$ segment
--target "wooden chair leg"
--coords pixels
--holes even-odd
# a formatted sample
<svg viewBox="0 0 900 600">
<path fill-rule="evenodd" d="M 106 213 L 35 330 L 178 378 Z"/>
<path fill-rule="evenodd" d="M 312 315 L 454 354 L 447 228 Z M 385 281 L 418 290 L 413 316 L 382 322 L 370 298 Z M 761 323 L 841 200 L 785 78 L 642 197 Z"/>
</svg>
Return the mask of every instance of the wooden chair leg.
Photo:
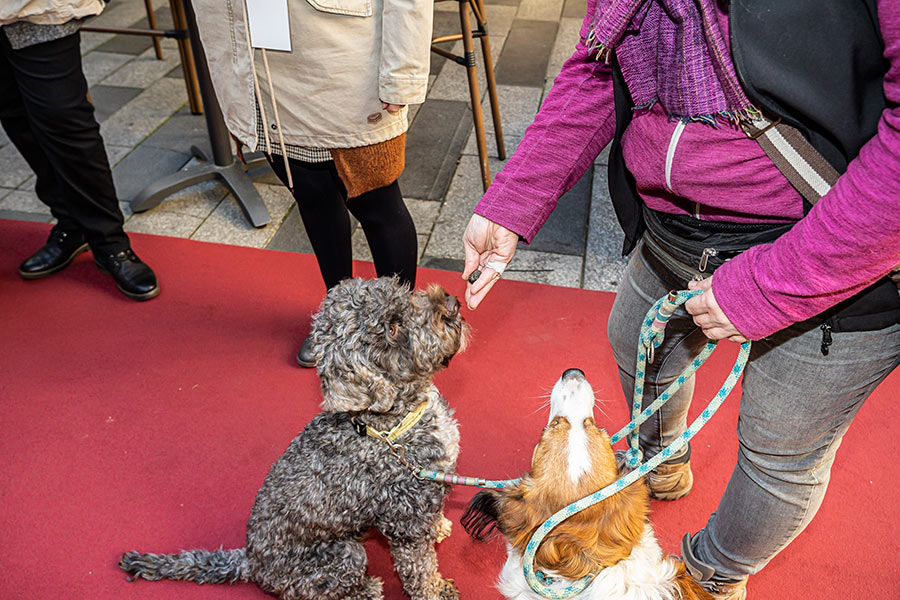
<svg viewBox="0 0 900 600">
<path fill-rule="evenodd" d="M 506 159 L 505 145 L 504 145 L 500 112 L 489 38 L 487 30 L 485 7 L 482 0 L 470 0 L 473 6 L 473 13 L 478 24 L 478 30 L 482 33 L 480 37 L 488 92 L 497 146 L 498 156 L 501 161 Z"/>
<path fill-rule="evenodd" d="M 145 0 L 145 6 L 147 14 L 149 29 L 157 29 L 155 16 L 151 0 Z M 159 38 L 153 35 L 152 41 L 156 56 L 159 61 L 163 59 L 161 44 Z"/>
<path fill-rule="evenodd" d="M 474 51 L 474 45 L 469 12 L 469 3 L 464 0 L 459 1 L 460 17 L 465 64 L 467 72 L 473 115 L 474 124 L 484 191 L 488 188 L 491 182 L 491 176 L 486 145 L 484 125 Z"/>
</svg>

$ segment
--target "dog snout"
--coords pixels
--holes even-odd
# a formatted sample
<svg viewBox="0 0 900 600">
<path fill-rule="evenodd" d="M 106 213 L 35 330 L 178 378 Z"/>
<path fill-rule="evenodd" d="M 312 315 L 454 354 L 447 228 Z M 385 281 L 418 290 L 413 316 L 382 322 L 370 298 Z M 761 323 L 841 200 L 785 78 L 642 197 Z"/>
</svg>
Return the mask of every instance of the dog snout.
<svg viewBox="0 0 900 600">
<path fill-rule="evenodd" d="M 585 380 L 585 376 L 584 372 L 577 368 L 569 368 L 564 371 L 561 378 L 563 382 L 567 382 L 571 380 L 581 381 Z"/>
<path fill-rule="evenodd" d="M 459 313 L 460 307 L 460 303 L 456 297 L 452 295 L 448 295 L 445 301 L 445 307 L 449 317 L 456 317 Z"/>
</svg>

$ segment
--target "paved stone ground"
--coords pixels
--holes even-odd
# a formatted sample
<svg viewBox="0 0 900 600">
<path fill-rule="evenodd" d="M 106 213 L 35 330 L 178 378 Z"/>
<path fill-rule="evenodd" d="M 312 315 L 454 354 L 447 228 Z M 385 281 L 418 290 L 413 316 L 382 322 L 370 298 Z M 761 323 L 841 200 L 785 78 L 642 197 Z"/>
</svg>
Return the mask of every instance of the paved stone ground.
<svg viewBox="0 0 900 600">
<path fill-rule="evenodd" d="M 302 252 L 311 251 L 292 198 L 267 169 L 253 180 L 271 214 L 270 224 L 254 229 L 224 186 L 215 182 L 200 183 L 173 195 L 158 206 L 139 215 L 131 212 L 128 201 L 149 183 L 194 163 L 189 147 L 209 148 L 204 117 L 190 114 L 177 48 L 173 40 L 163 40 L 164 58 L 157 61 L 149 38 L 82 32 L 82 48 L 84 65 L 126 220 L 125 230 L 262 248 Z M 428 101 L 410 111 L 406 169 L 399 182 L 418 231 L 421 266 L 461 271 L 463 262 L 462 233 L 482 190 L 465 69 L 434 54 Z M 487 14 L 507 155 L 511 155 L 576 41 L 586 0 L 487 0 Z M 599 290 L 614 290 L 625 264 L 620 254 L 622 239 L 608 199 L 604 153 L 576 186 L 560 200 L 559 206 L 532 244 L 520 247 L 507 278 Z M 34 176 L 12 144 L 0 131 L 0 218 L 51 221 L 50 213 L 34 194 Z M 113 0 L 94 25 L 146 27 L 146 12 L 142 0 Z M 435 7 L 435 36 L 459 31 L 457 2 L 438 2 Z M 492 172 L 500 171 L 488 101 L 483 102 Z M 353 237 L 355 258 L 371 260 L 363 233 L 357 226 Z M 168 5 L 156 10 L 158 28 L 172 27 Z M 486 91 L 480 49 L 476 49 L 483 97 Z M 461 41 L 454 50 L 461 54 Z"/>
</svg>

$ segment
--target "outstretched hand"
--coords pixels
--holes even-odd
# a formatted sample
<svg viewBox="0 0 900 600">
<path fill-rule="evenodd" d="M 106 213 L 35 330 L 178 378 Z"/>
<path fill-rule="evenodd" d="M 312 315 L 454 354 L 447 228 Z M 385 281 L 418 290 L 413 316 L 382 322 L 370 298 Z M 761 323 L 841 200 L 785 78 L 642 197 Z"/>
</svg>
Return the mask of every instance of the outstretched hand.
<svg viewBox="0 0 900 600">
<path fill-rule="evenodd" d="M 465 266 L 461 278 L 466 279 L 477 269 L 482 270 L 478 279 L 468 284 L 465 296 L 466 304 L 470 310 L 475 310 L 499 278 L 501 273 L 514 256 L 519 238 L 517 234 L 494 222 L 478 214 L 473 214 L 467 226 L 463 239 L 465 254 Z"/>
<path fill-rule="evenodd" d="M 747 342 L 748 340 L 732 323 L 719 306 L 712 288 L 713 277 L 709 277 L 701 281 L 690 281 L 687 286 L 692 290 L 703 290 L 703 293 L 690 299 L 684 304 L 684 308 L 691 314 L 696 325 L 700 327 L 708 339 L 713 340 L 727 339 L 739 343 Z"/>
</svg>

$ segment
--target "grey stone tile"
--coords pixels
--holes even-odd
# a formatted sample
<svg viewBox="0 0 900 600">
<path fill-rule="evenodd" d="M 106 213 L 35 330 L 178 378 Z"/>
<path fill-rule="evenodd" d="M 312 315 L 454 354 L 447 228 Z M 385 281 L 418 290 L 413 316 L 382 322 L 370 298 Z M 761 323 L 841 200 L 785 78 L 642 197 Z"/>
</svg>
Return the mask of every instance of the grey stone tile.
<svg viewBox="0 0 900 600">
<path fill-rule="evenodd" d="M 33 191 L 17 189 L 10 192 L 0 199 L 0 209 L 5 210 L 33 213 L 50 216 L 50 210 L 45 204 L 41 202 Z"/>
<path fill-rule="evenodd" d="M 141 144 L 176 152 L 189 152 L 191 145 L 196 146 L 202 150 L 211 154 L 209 136 L 204 115 L 193 115 L 189 107 L 185 106 L 169 118 L 148 137 Z"/>
<path fill-rule="evenodd" d="M 371 252 L 364 232 L 361 227 L 357 227 L 352 236 L 352 255 L 354 260 L 373 262 Z M 417 237 L 417 257 L 421 258 L 427 242 L 427 236 L 419 234 Z"/>
<path fill-rule="evenodd" d="M 506 158 L 511 157 L 522 140 L 522 136 L 515 136 L 507 134 L 504 129 L 503 142 L 506 153 Z M 475 134 L 474 125 L 470 131 L 466 144 L 463 149 L 463 154 L 476 155 L 478 154 L 477 144 Z M 489 157 L 499 157 L 495 134 L 487 131 L 485 136 L 487 152 Z"/>
<path fill-rule="evenodd" d="M 107 143 L 122 146 L 135 146 L 162 124 L 187 101 L 186 91 L 182 82 L 171 79 L 163 78 L 158 80 L 105 121 L 101 126 L 101 131 Z"/>
<path fill-rule="evenodd" d="M 30 178 L 33 174 L 32 170 L 13 144 L 9 143 L 0 148 L 0 186 L 9 188 L 13 188 L 17 187 Z"/>
<path fill-rule="evenodd" d="M 204 222 L 191 238 L 193 239 L 228 244 L 261 248 L 266 247 L 294 203 L 294 199 L 284 186 L 275 186 L 264 184 L 256 184 L 271 217 L 270 223 L 263 228 L 255 228 L 248 222 L 236 200 L 229 195 Z"/>
<path fill-rule="evenodd" d="M 134 148 L 127 146 L 121 146 L 107 145 L 105 144 L 109 164 L 113 167 L 123 160 Z"/>
<path fill-rule="evenodd" d="M 434 3 L 434 8 L 435 12 L 451 12 L 458 15 L 458 3 L 454 1 L 446 1 L 436 0 Z"/>
<path fill-rule="evenodd" d="M 421 257 L 419 266 L 425 268 L 429 268 L 461 273 L 464 269 L 465 261 L 461 259 L 454 259 L 426 256 Z"/>
<path fill-rule="evenodd" d="M 7 210 L 0 208 L 0 219 L 5 219 L 26 221 L 39 222 L 52 222 L 53 220 L 49 214 L 43 214 L 11 210 Z"/>
<path fill-rule="evenodd" d="M 156 58 L 153 48 L 149 48 L 132 60 L 128 64 L 106 77 L 103 81 L 104 85 L 142 88 L 146 88 L 153 82 L 163 77 L 174 68 L 180 65 L 179 54 L 169 51 L 162 60 Z"/>
<path fill-rule="evenodd" d="M 168 78 L 179 79 L 184 79 L 184 73 L 183 68 L 180 63 L 178 65 L 170 69 L 168 73 L 164 76 Z"/>
<path fill-rule="evenodd" d="M 135 56 L 140 54 L 152 47 L 152 41 L 150 37 L 146 36 L 119 34 L 116 34 L 106 42 L 97 47 L 99 51 L 130 55 Z"/>
<path fill-rule="evenodd" d="M 462 235 L 476 205 L 483 194 L 478 156 L 463 155 L 434 226 L 425 254 L 430 257 L 441 258 L 463 259 Z M 490 159 L 489 163 L 493 176 L 501 169 L 503 163 L 496 159 Z"/>
<path fill-rule="evenodd" d="M 550 53 L 556 36 L 558 25 L 556 21 L 542 21 L 517 18 L 513 23 L 495 69 L 497 83 L 501 85 L 530 86 L 543 87 Z"/>
<path fill-rule="evenodd" d="M 581 19 L 564 18 L 559 21 L 559 28 L 548 62 L 546 77 L 547 84 L 545 89 L 549 90 L 550 86 L 560 71 L 564 62 L 573 54 L 577 42 L 578 42 L 581 23 Z"/>
<path fill-rule="evenodd" d="M 269 249 L 288 251 L 312 254 L 313 250 L 300 217 L 296 203 L 290 210 L 287 216 L 266 246 Z"/>
<path fill-rule="evenodd" d="M 584 257 L 544 252 L 540 252 L 521 247 L 517 251 L 507 270 L 503 273 L 503 278 L 507 279 L 532 282 L 567 287 L 581 288 L 581 280 Z"/>
<path fill-rule="evenodd" d="M 539 108 L 542 92 L 541 87 L 526 87 L 498 85 L 498 101 L 500 108 L 500 116 L 504 137 L 517 138 L 524 136 L 526 128 L 532 123 Z M 489 104 L 485 100 L 483 111 L 485 118 L 485 127 L 486 135 L 494 136 L 494 125 L 490 118 Z"/>
<path fill-rule="evenodd" d="M 7 145 L 7 144 L 11 143 L 5 132 L 1 126 L 0 129 L 0 148 Z"/>
<path fill-rule="evenodd" d="M 84 73 L 90 87 L 99 84 L 103 79 L 126 63 L 135 57 L 125 54 L 102 51 L 92 51 L 82 58 Z"/>
<path fill-rule="evenodd" d="M 82 55 L 85 55 L 111 39 L 114 35 L 113 34 L 87 31 L 80 31 L 80 47 Z"/>
<path fill-rule="evenodd" d="M 188 238 L 200 227 L 204 220 L 203 218 L 157 210 L 152 210 L 144 213 L 132 215 L 127 221 L 124 228 L 126 232 L 148 233 L 173 237 Z"/>
<path fill-rule="evenodd" d="M 113 176 L 119 197 L 123 201 L 128 202 L 151 183 L 175 173 L 181 169 L 190 159 L 190 155 L 185 152 L 174 152 L 141 144 L 113 168 Z"/>
<path fill-rule="evenodd" d="M 411 216 L 412 216 L 417 234 L 424 235 L 430 235 L 440 210 L 441 206 L 441 202 L 414 199 L 410 198 L 404 198 L 404 201 Z"/>
<path fill-rule="evenodd" d="M 217 208 L 220 203 L 228 194 L 228 190 L 225 185 L 216 180 L 209 180 L 180 190 L 169 196 L 157 207 L 146 212 L 164 212 L 201 219 L 205 219 Z"/>
<path fill-rule="evenodd" d="M 399 179 L 400 187 L 405 196 L 429 200 L 436 200 L 441 198 L 449 185 L 457 159 L 465 141 L 471 117 L 468 107 L 464 102 L 429 100 L 420 109 L 414 122 L 407 135 L 406 146 L 406 169 Z"/>
<path fill-rule="evenodd" d="M 95 110 L 95 115 L 97 119 L 101 123 L 140 93 L 142 89 L 138 87 L 117 87 L 105 85 L 95 85 L 90 88 L 90 98 Z"/>
<path fill-rule="evenodd" d="M 433 38 L 442 36 L 455 34 L 460 32 L 460 22 L 458 10 L 458 4 L 454 2 L 435 3 L 435 11 L 433 21 Z M 448 59 L 432 51 L 430 57 L 430 75 L 437 76 L 448 62 Z M 454 51 L 455 43 L 446 42 L 439 45 L 440 48 L 450 51 Z M 438 10 L 442 6 L 453 8 L 452 12 L 445 10 Z"/>
<path fill-rule="evenodd" d="M 517 17 L 521 19 L 553 21 L 558 21 L 563 8 L 564 0 L 521 0 L 518 12 Z"/>
<path fill-rule="evenodd" d="M 13 188 L 4 187 L 0 187 L 0 199 L 1 199 L 6 196 L 14 190 Z"/>
<path fill-rule="evenodd" d="M 136 0 L 130 0 L 128 1 L 118 1 L 110 3 L 101 14 L 89 20 L 86 25 L 92 25 L 114 27 L 126 27 L 131 25 L 141 19 L 146 17 L 146 8 L 143 2 Z"/>
<path fill-rule="evenodd" d="M 585 16 L 587 7 L 586 0 L 565 0 L 565 1 L 562 13 L 562 17 L 567 18 L 576 18 L 580 20 L 583 20 Z"/>
<path fill-rule="evenodd" d="M 621 255 L 624 237 L 613 210 L 608 190 L 608 182 L 605 168 L 596 168 L 594 174 L 591 207 L 588 234 L 587 250 L 585 254 L 584 277 L 583 288 L 607 291 L 614 291 L 620 280 L 627 261 Z"/>
<path fill-rule="evenodd" d="M 538 251 L 572 255 L 584 255 L 585 249 L 592 190 L 592 169 L 588 169 L 584 176 L 565 194 L 560 198 L 556 207 L 544 225 L 527 247 L 533 251 Z"/>
</svg>

